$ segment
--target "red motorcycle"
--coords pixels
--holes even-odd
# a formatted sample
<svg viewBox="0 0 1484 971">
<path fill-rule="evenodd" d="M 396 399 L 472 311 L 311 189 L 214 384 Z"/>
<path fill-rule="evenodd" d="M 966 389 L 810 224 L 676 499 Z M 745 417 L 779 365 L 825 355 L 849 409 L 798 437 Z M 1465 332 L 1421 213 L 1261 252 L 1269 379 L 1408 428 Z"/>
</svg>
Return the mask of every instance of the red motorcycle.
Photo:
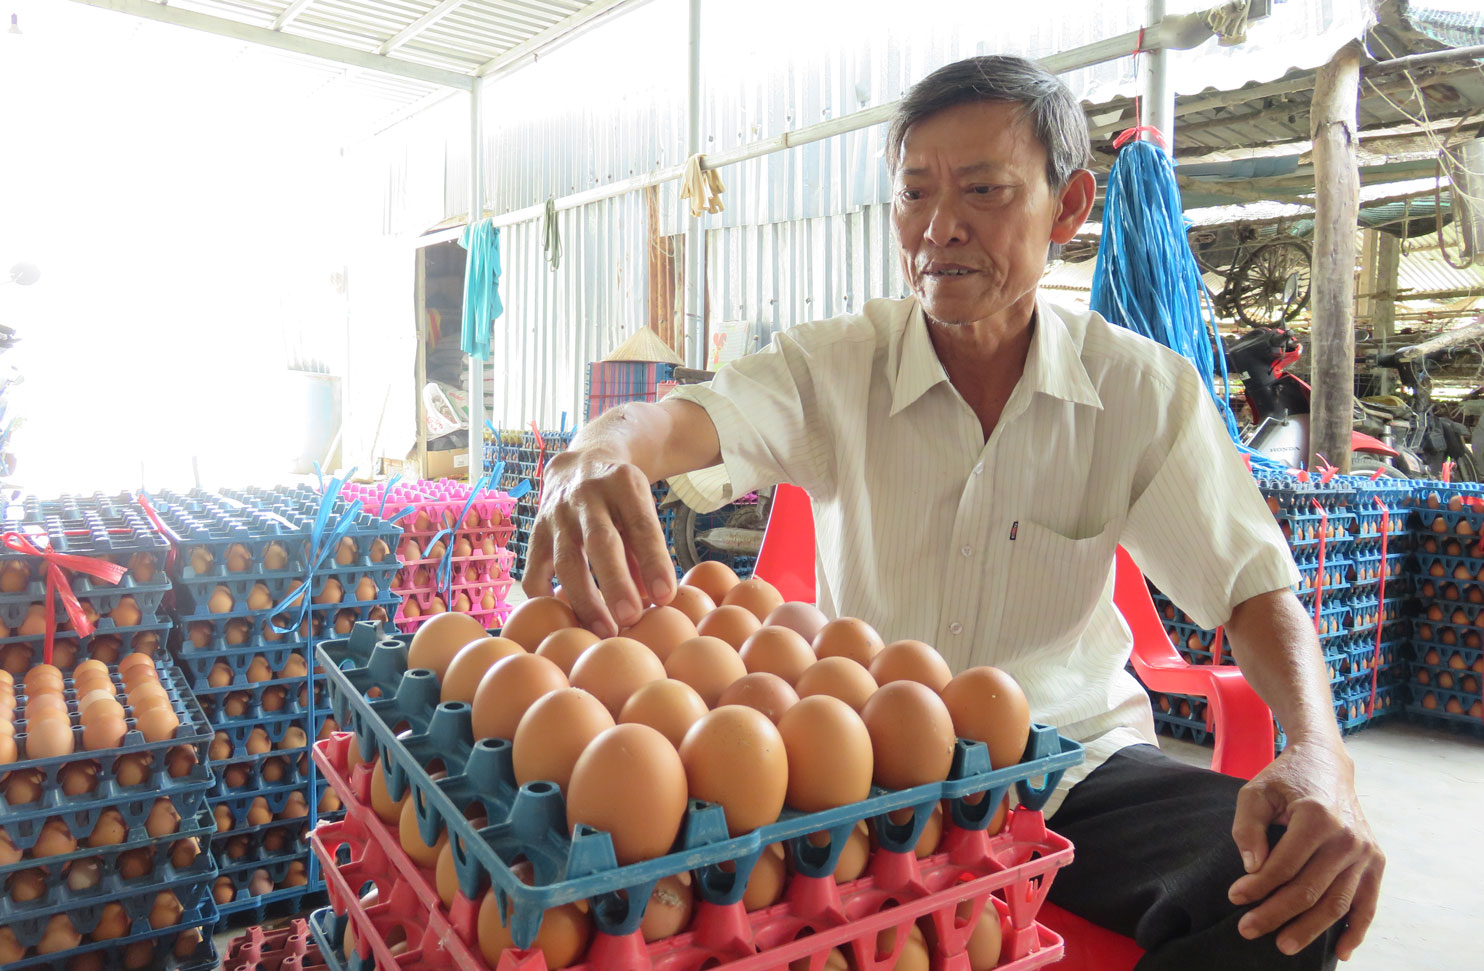
<svg viewBox="0 0 1484 971">
<path fill-rule="evenodd" d="M 1286 328 L 1256 327 L 1224 347 L 1229 373 L 1241 376 L 1253 427 L 1243 436 L 1244 445 L 1288 467 L 1299 468 L 1307 462 L 1309 447 L 1311 386 L 1284 370 L 1302 355 L 1302 346 Z M 1380 468 L 1383 475 L 1403 477 L 1430 477 L 1430 473 L 1421 458 L 1356 428 L 1351 434 L 1352 473 L 1365 476 Z M 1391 416 L 1374 414 L 1363 402 L 1355 401 L 1356 424 L 1386 433 L 1390 426 Z"/>
</svg>

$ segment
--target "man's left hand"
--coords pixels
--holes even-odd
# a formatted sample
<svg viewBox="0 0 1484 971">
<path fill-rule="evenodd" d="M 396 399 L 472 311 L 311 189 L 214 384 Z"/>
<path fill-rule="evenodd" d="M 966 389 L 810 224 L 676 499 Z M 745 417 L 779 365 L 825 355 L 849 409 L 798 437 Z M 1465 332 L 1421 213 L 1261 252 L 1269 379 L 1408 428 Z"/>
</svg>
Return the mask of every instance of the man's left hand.
<svg viewBox="0 0 1484 971">
<path fill-rule="evenodd" d="M 1338 920 L 1349 922 L 1336 947 L 1339 958 L 1347 960 L 1362 940 L 1375 915 L 1385 859 L 1361 811 L 1354 787 L 1353 764 L 1338 741 L 1292 742 L 1277 759 L 1245 785 L 1239 793 L 1232 833 L 1248 873 L 1230 887 L 1230 899 L 1237 904 L 1258 903 L 1239 923 L 1239 931 L 1250 940 L 1280 929 L 1276 946 L 1287 955 L 1299 952 Z M 1270 851 L 1266 831 L 1272 823 L 1287 827 L 1285 834 Z"/>
</svg>

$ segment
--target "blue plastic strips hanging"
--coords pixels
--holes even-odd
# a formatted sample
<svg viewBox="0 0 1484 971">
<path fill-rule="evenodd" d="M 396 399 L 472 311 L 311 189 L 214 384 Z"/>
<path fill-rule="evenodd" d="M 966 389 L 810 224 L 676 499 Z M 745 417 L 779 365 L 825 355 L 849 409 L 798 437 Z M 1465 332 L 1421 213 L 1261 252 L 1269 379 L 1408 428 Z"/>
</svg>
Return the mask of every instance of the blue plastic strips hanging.
<svg viewBox="0 0 1484 971">
<path fill-rule="evenodd" d="M 480 360 L 489 360 L 492 324 L 503 312 L 498 286 L 500 273 L 499 229 L 487 218 L 465 228 L 460 237 L 460 244 L 468 251 L 463 308 L 461 345 L 463 352 Z"/>
<path fill-rule="evenodd" d="M 1216 392 L 1212 374 L 1218 367 L 1226 385 L 1227 374 L 1224 353 L 1215 353 L 1214 316 L 1209 327 L 1203 305 L 1209 307 L 1209 295 L 1188 243 L 1180 195 L 1171 160 L 1163 148 L 1151 142 L 1133 141 L 1121 149 L 1109 175 L 1104 207 L 1103 227 L 1092 285 L 1091 307 L 1106 318 L 1176 351 L 1193 363 L 1224 417 L 1234 441 L 1238 436 L 1236 422 L 1224 397 Z"/>
</svg>

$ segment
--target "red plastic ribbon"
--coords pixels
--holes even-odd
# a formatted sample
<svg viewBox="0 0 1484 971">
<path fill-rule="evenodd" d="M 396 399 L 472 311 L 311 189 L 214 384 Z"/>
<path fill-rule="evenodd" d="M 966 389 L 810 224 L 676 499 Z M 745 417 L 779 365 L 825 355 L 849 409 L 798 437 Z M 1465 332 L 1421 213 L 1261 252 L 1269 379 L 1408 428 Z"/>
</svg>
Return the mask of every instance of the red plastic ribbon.
<svg viewBox="0 0 1484 971">
<path fill-rule="evenodd" d="M 1327 535 L 1327 513 L 1317 499 L 1311 499 L 1311 503 L 1318 510 L 1320 517 L 1320 530 L 1315 591 L 1316 599 L 1314 611 L 1314 618 L 1316 634 L 1320 633 L 1320 618 L 1322 607 L 1322 595 L 1325 577 L 1324 570 Z"/>
<path fill-rule="evenodd" d="M 1151 136 L 1151 140 L 1167 151 L 1167 145 L 1164 135 L 1156 127 L 1141 124 L 1125 130 L 1116 137 L 1113 144 L 1115 150 L 1120 149 L 1129 143 L 1146 135 Z"/>
<path fill-rule="evenodd" d="M 163 536 L 172 540 L 169 545 L 169 550 L 166 556 L 165 570 L 167 575 L 171 573 L 175 561 L 178 545 L 178 538 L 161 519 L 145 495 L 141 492 L 135 496 L 136 501 L 157 531 Z"/>
<path fill-rule="evenodd" d="M 45 602 L 46 626 L 43 657 L 45 663 L 52 663 L 56 625 L 55 614 L 50 608 L 54 594 L 61 603 L 78 637 L 89 637 L 95 630 L 83 612 L 65 571 L 87 574 L 111 584 L 117 584 L 129 570 L 126 566 L 91 557 L 63 553 L 37 544 L 31 536 L 17 532 L 7 532 L 0 539 L 4 546 L 15 552 L 42 557 L 46 564 L 46 587 Z"/>
<path fill-rule="evenodd" d="M 1382 509 L 1381 530 L 1381 557 L 1378 614 L 1372 672 L 1370 696 L 1367 709 L 1368 716 L 1373 714 L 1376 695 L 1382 638 L 1386 612 L 1385 603 L 1385 591 L 1387 572 L 1387 535 L 1389 531 L 1389 510 L 1378 495 L 1373 500 Z"/>
</svg>

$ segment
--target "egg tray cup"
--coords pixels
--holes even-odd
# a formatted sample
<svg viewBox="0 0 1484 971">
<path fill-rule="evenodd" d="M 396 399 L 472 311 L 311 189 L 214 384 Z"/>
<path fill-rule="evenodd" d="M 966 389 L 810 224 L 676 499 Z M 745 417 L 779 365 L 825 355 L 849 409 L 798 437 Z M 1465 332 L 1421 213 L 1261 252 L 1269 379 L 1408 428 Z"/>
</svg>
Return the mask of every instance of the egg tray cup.
<svg viewBox="0 0 1484 971">
<path fill-rule="evenodd" d="M 325 971 L 327 965 L 321 955 L 321 946 L 308 921 L 297 917 L 289 926 L 272 931 L 266 931 L 258 926 L 249 927 L 244 933 L 230 942 L 222 966 L 222 971 Z"/>
<path fill-rule="evenodd" d="M 317 705 L 312 723 L 307 714 L 274 713 L 256 718 L 250 717 L 234 718 L 222 717 L 211 723 L 212 733 L 210 741 L 214 741 L 216 732 L 225 733 L 232 746 L 232 755 L 227 758 L 213 761 L 230 762 L 245 761 L 252 757 L 246 748 L 246 743 L 254 728 L 263 728 L 270 744 L 276 746 L 283 738 L 288 728 L 295 725 L 303 728 L 310 741 L 316 738 L 330 714 L 329 705 Z"/>
<path fill-rule="evenodd" d="M 1416 643 L 1424 648 L 1435 648 L 1441 651 L 1471 650 L 1468 640 L 1472 636 L 1478 636 L 1484 644 L 1484 631 L 1475 625 L 1462 626 L 1444 622 L 1433 622 L 1421 620 L 1414 622 L 1413 637 Z M 1443 639 L 1447 633 L 1453 636 L 1453 643 L 1446 643 Z"/>
<path fill-rule="evenodd" d="M 192 838 L 198 839 L 202 853 L 206 852 L 209 838 L 215 827 L 209 812 L 204 809 L 194 817 L 182 820 L 174 833 L 158 837 L 150 837 L 142 823 L 131 827 L 122 843 L 91 848 L 80 840 L 77 851 L 38 858 L 27 857 L 15 863 L 0 866 L 0 898 L 10 900 L 6 886 L 13 873 L 28 869 L 46 868 L 47 896 L 36 901 L 10 905 L 23 910 L 35 904 L 59 902 L 65 895 L 68 899 L 83 900 L 95 893 L 96 889 L 75 893 L 66 888 L 64 870 L 67 864 L 80 860 L 100 860 L 103 873 L 112 875 L 117 879 L 119 856 L 140 849 L 150 849 L 154 862 L 153 874 L 163 872 L 162 865 L 168 863 L 171 849 L 179 841 Z M 141 880 L 147 883 L 148 877 L 129 881 L 130 886 L 141 886 Z"/>
<path fill-rule="evenodd" d="M 1415 577 L 1415 599 L 1425 607 L 1435 602 L 1445 606 L 1462 606 L 1469 609 L 1484 610 L 1484 600 L 1468 600 L 1470 592 L 1484 594 L 1484 584 L 1474 580 L 1457 580 L 1450 577 L 1437 578 L 1422 574 Z M 1447 597 L 1443 595 L 1443 588 L 1450 585 L 1456 588 L 1457 597 Z M 1425 592 L 1424 584 L 1433 583 L 1432 593 Z M 1388 595 L 1390 592 L 1390 584 L 1388 584 Z"/>
<path fill-rule="evenodd" d="M 1445 729 L 1455 734 L 1472 736 L 1484 740 L 1484 721 L 1464 713 L 1456 715 L 1445 711 L 1441 706 L 1435 709 L 1428 709 L 1422 706 L 1420 699 L 1421 695 L 1414 691 L 1401 709 L 1409 722 L 1423 725 L 1430 728 Z"/>
<path fill-rule="evenodd" d="M 1154 713 L 1154 721 L 1156 732 L 1174 738 L 1189 741 L 1198 745 L 1205 745 L 1214 740 L 1214 730 L 1203 722 L 1198 720 L 1180 717 L 1174 714 L 1161 712 L 1155 708 Z"/>
<path fill-rule="evenodd" d="M 171 654 L 193 692 L 198 694 L 216 690 L 230 691 L 249 687 L 256 683 L 248 680 L 247 673 L 256 658 L 261 656 L 275 676 L 273 680 L 283 683 L 291 680 L 304 681 L 304 675 L 294 679 L 277 678 L 276 673 L 282 671 L 289 663 L 291 654 L 298 654 L 307 664 L 311 653 L 308 642 L 299 639 L 222 648 L 195 648 L 188 639 L 181 643 L 172 645 Z M 226 686 L 212 686 L 209 679 L 215 667 L 219 663 L 227 666 L 232 673 L 232 681 Z"/>
<path fill-rule="evenodd" d="M 1484 529 L 1484 513 L 1465 506 L 1463 510 L 1455 511 L 1446 508 L 1432 509 L 1421 507 L 1412 510 L 1408 522 L 1410 530 L 1421 538 L 1429 534 L 1440 538 L 1451 536 L 1469 542 L 1477 542 L 1480 534 Z M 1437 519 L 1442 519 L 1444 528 L 1440 530 L 1437 526 Z M 1463 532 L 1458 530 L 1463 523 Z"/>
<path fill-rule="evenodd" d="M 690 930 L 646 945 L 638 929 L 619 935 L 596 932 L 585 959 L 571 971 L 615 971 L 619 969 L 779 969 L 811 956 L 817 966 L 832 947 L 852 947 L 861 971 L 890 971 L 899 954 L 875 956 L 879 932 L 894 927 L 902 937 L 917 919 L 931 918 L 939 943 L 934 967 L 967 969 L 966 944 L 984 906 L 994 905 L 1001 919 L 1004 945 L 999 969 L 1033 969 L 1061 958 L 1061 939 L 1033 922 L 1058 869 L 1072 859 L 1071 843 L 1046 830 L 1039 811 L 1013 811 L 1002 834 L 960 829 L 945 819 L 941 852 L 919 861 L 913 852 L 874 851 L 864 878 L 838 886 L 832 875 L 792 876 L 782 902 L 749 915 L 739 899 L 723 905 L 700 898 Z M 316 829 L 310 839 L 326 877 L 333 909 L 356 924 L 358 940 L 369 943 L 377 968 L 455 967 L 467 971 L 489 970 L 477 945 L 477 899 L 457 895 L 452 907 L 443 907 L 428 870 L 417 867 L 402 849 L 395 829 L 381 822 L 367 804 L 349 800 L 346 820 Z M 544 971 L 546 964 L 539 950 L 511 950 L 503 956 L 498 966 Z M 390 932 L 401 929 L 412 951 L 395 959 L 383 943 Z M 365 909 L 358 900 L 366 882 L 378 887 L 379 904 Z M 970 920 L 960 923 L 955 912 L 965 901 L 974 905 Z M 370 968 L 371 960 L 347 960 L 351 968 Z M 340 921 L 335 940 L 343 942 L 344 921 Z"/>
<path fill-rule="evenodd" d="M 104 969 L 123 968 L 126 948 L 144 941 L 154 942 L 154 955 L 146 967 L 151 971 L 217 971 L 218 960 L 211 932 L 217 917 L 216 909 L 208 893 L 205 899 L 192 903 L 182 900 L 184 909 L 180 923 L 158 929 L 151 929 L 147 921 L 134 921 L 134 927 L 144 927 L 122 938 L 100 942 L 84 942 L 79 947 L 51 954 L 29 956 L 23 960 L 5 965 L 5 971 L 72 971 L 71 962 L 83 954 L 96 953 L 102 956 Z M 179 935 L 192 929 L 200 929 L 203 937 L 193 952 L 184 959 L 174 957 L 174 948 Z"/>
<path fill-rule="evenodd" d="M 33 769 L 42 773 L 41 799 L 11 806 L 0 788 L 0 829 L 22 850 L 30 849 L 47 818 L 63 818 L 75 838 L 85 838 L 104 808 L 119 808 L 129 826 L 142 819 L 149 811 L 138 812 L 139 803 L 149 803 L 157 796 L 171 796 L 182 818 L 193 816 L 199 807 L 188 797 L 205 791 L 210 782 L 205 745 L 211 738 L 211 728 L 194 698 L 180 686 L 179 672 L 165 661 L 159 665 L 160 682 L 170 695 L 171 706 L 180 722 L 172 738 L 149 743 L 132 723 L 132 706 L 125 705 L 127 731 L 122 746 L 87 751 L 81 747 L 83 729 L 77 724 L 72 725 L 75 750 L 71 754 L 44 758 L 20 759 L 3 767 L 6 774 Z M 63 767 L 80 762 L 98 763 L 97 782 L 92 792 L 67 796 L 58 778 Z M 115 776 L 115 763 L 123 756 L 146 754 L 151 758 L 145 780 L 135 786 L 122 787 Z M 188 747 L 196 753 L 197 763 L 184 777 L 172 778 L 168 773 L 167 754 L 179 747 Z M 23 692 L 18 690 L 16 728 L 17 749 L 25 749 Z M 76 701 L 70 679 L 63 680 L 71 719 L 76 719 Z M 123 694 L 117 680 L 114 689 Z"/>
<path fill-rule="evenodd" d="M 158 662 L 165 657 L 165 645 L 173 626 L 167 621 L 143 623 L 126 627 L 114 625 L 111 619 L 104 618 L 92 634 L 80 638 L 75 631 L 58 627 L 53 644 L 59 646 L 69 641 L 77 645 L 73 663 L 65 666 L 56 663 L 60 655 L 52 663 L 65 673 L 70 673 L 77 663 L 95 656 L 95 645 L 102 639 L 113 637 L 119 640 L 115 657 L 106 663 L 113 666 L 130 654 L 144 651 Z M 42 662 L 44 655 L 44 634 L 14 634 L 0 639 L 0 659 L 7 658 L 11 645 L 22 645 L 30 648 L 29 661 L 23 665 L 15 664 L 7 667 L 17 679 L 34 665 Z M 151 650 L 144 650 L 152 642 L 157 646 Z"/>
<path fill-rule="evenodd" d="M 334 628 L 341 610 L 347 610 L 353 613 L 352 625 L 369 621 L 375 624 L 390 624 L 395 611 L 403 604 L 402 598 L 390 594 L 371 602 L 344 601 L 338 604 L 311 605 L 311 644 L 317 644 L 322 640 L 342 638 L 349 635 L 337 633 Z M 389 620 L 376 622 L 369 615 L 378 608 L 385 612 Z"/>
<path fill-rule="evenodd" d="M 1484 558 L 1468 557 L 1457 557 L 1421 552 L 1413 554 L 1418 564 L 1416 575 L 1421 579 L 1431 579 L 1437 584 L 1452 582 L 1459 584 L 1462 593 L 1462 584 L 1468 582 L 1479 583 L 1484 582 Z M 1441 564 L 1445 573 L 1441 576 L 1434 576 L 1430 572 L 1434 564 Z M 1469 576 L 1456 575 L 1455 571 L 1461 569 L 1468 572 Z"/>
<path fill-rule="evenodd" d="M 301 748 L 270 752 L 238 759 L 214 761 L 207 764 L 217 778 L 217 782 L 210 791 L 209 795 L 214 796 L 249 793 L 255 794 L 265 787 L 285 785 L 307 791 L 310 775 L 307 765 L 309 748 L 305 746 Z M 263 764 L 274 757 L 286 759 L 285 773 L 277 780 L 269 781 L 263 778 Z M 230 786 L 226 779 L 226 770 L 234 767 L 242 767 L 247 773 L 247 780 L 241 786 Z M 300 765 L 302 758 L 306 764 L 301 772 Z"/>
<path fill-rule="evenodd" d="M 20 945 L 27 948 L 35 946 L 44 932 L 47 922 L 56 914 L 67 914 L 77 930 L 86 936 L 96 928 L 106 904 L 119 903 L 131 922 L 131 933 L 148 928 L 148 917 L 156 894 L 167 891 L 174 892 L 187 912 L 191 910 L 191 902 L 199 900 L 202 892 L 208 892 L 217 874 L 215 862 L 209 853 L 203 851 L 197 855 L 190 866 L 184 869 L 174 868 L 166 855 L 162 866 L 158 860 L 155 873 L 124 882 L 115 874 L 105 877 L 98 887 L 83 894 L 64 889 L 60 899 L 44 898 L 18 905 L 11 902 L 8 895 L 0 896 L 0 923 L 14 932 Z"/>
<path fill-rule="evenodd" d="M 500 603 L 490 610 L 474 609 L 464 612 L 487 630 L 493 630 L 502 626 L 513 608 L 509 604 Z M 397 631 L 404 635 L 410 635 L 436 614 L 424 613 L 418 616 L 408 617 L 403 612 L 403 606 L 399 605 L 392 622 Z M 425 595 L 430 606 L 433 595 Z M 413 595 L 414 600 L 423 595 Z"/>
<path fill-rule="evenodd" d="M 1471 673 L 1484 680 L 1484 671 L 1479 670 L 1476 665 L 1484 667 L 1484 650 L 1466 647 L 1462 645 L 1444 646 L 1433 641 L 1415 641 L 1409 645 L 1409 654 L 1413 662 L 1413 666 L 1437 666 L 1439 670 L 1451 670 L 1456 676 Z M 1453 655 L 1460 655 L 1463 660 L 1463 668 L 1453 668 L 1447 663 Z M 1440 661 L 1435 665 L 1425 660 L 1429 651 L 1438 651 Z"/>
<path fill-rule="evenodd" d="M 289 855 L 300 856 L 308 852 L 309 821 L 307 817 L 301 820 L 277 821 L 240 832 L 232 831 L 216 835 L 214 821 L 209 836 L 212 841 L 210 851 L 215 857 L 219 874 L 227 874 L 242 866 L 255 862 L 276 862 Z M 246 838 L 247 846 L 244 856 L 235 859 L 228 854 L 228 844 L 232 838 Z M 265 841 L 270 832 L 276 829 L 283 830 L 286 838 L 283 846 L 276 850 L 266 848 Z"/>
<path fill-rule="evenodd" d="M 757 857 L 767 845 L 792 839 L 796 844 L 795 858 L 806 875 L 832 873 L 849 833 L 859 821 L 914 807 L 912 827 L 883 826 L 882 844 L 889 849 L 914 847 L 934 803 L 950 799 L 949 815 L 962 828 L 983 828 L 1012 785 L 1025 808 L 1035 811 L 1046 803 L 1065 769 L 1082 762 L 1082 747 L 1045 726 L 1032 725 L 1027 758 L 1017 765 L 992 771 L 984 744 L 958 739 L 948 780 L 896 792 L 873 787 L 867 800 L 822 812 L 799 813 L 786 807 L 779 821 L 730 838 L 721 806 L 690 799 L 677 841 L 682 849 L 652 860 L 618 867 L 609 834 L 582 825 L 570 836 L 561 792 L 549 781 L 516 786 L 508 739 L 472 739 L 470 705 L 460 703 L 439 704 L 440 685 L 430 670 L 406 670 L 407 637 L 380 638 L 374 627 L 358 628 L 349 638 L 320 645 L 320 661 L 327 671 L 337 723 L 355 732 L 362 758 L 381 757 L 389 795 L 398 800 L 410 785 L 421 837 L 431 845 L 443 829 L 460 849 L 454 855 L 461 891 L 473 900 L 488 880 L 512 899 L 512 930 L 517 943 L 533 941 L 542 911 L 562 903 L 594 897 L 598 928 L 611 933 L 630 933 L 641 919 L 623 899 L 646 900 L 658 879 L 686 870 L 698 871 L 701 895 L 720 904 L 740 898 Z M 531 861 L 537 886 L 526 886 L 509 868 L 518 856 Z M 463 809 L 477 801 L 492 824 L 476 830 L 465 817 Z M 436 783 L 422 766 L 437 757 L 449 775 Z M 805 837 L 825 830 L 831 834 L 828 846 L 812 846 Z M 406 722 L 413 735 L 400 741 L 392 728 Z M 375 687 L 383 697 L 368 700 L 365 692 Z M 972 806 L 963 797 L 988 793 Z"/>
<path fill-rule="evenodd" d="M 301 704 L 300 695 L 308 685 L 311 674 L 289 678 L 277 678 L 245 685 L 201 688 L 194 690 L 197 700 L 208 719 L 215 726 L 253 722 L 273 721 L 283 717 L 295 718 L 308 716 L 310 704 L 307 696 Z M 312 675 L 315 689 L 314 708 L 317 714 L 327 708 L 326 674 L 322 672 Z M 228 696 L 246 695 L 244 712 L 239 715 L 229 715 L 224 711 Z M 275 688 L 283 689 L 282 707 L 274 711 L 263 707 L 264 697 Z"/>
<path fill-rule="evenodd" d="M 224 877 L 230 878 L 234 889 L 234 896 L 267 896 L 251 894 L 248 890 L 251 879 L 257 870 L 266 870 L 273 883 L 274 891 L 299 888 L 288 888 L 281 886 L 294 862 L 304 862 L 307 876 L 310 848 L 307 841 L 289 847 L 265 860 L 234 861 L 224 868 L 218 861 L 218 872 L 213 888 Z M 218 903 L 219 907 L 228 906 Z"/>
<path fill-rule="evenodd" d="M 172 589 L 172 581 L 162 573 L 149 582 L 140 582 L 128 573 L 116 584 L 110 584 L 81 573 L 71 576 L 70 590 L 81 601 L 86 601 L 98 615 L 95 627 L 122 628 L 109 616 L 125 596 L 134 598 L 143 622 L 152 623 L 163 616 L 161 609 L 162 602 Z M 24 590 L 12 593 L 0 593 L 0 623 L 13 630 L 20 627 L 33 604 L 41 604 L 51 611 L 60 623 L 68 620 L 67 614 L 54 595 L 48 599 L 45 582 L 32 578 Z"/>
<path fill-rule="evenodd" d="M 178 657 L 204 657 L 211 652 L 235 657 L 245 652 L 254 653 L 263 653 L 287 648 L 305 655 L 307 662 L 308 638 L 301 636 L 298 630 L 279 635 L 276 641 L 268 637 L 274 618 L 283 618 L 282 613 L 270 609 L 259 611 L 241 611 L 217 614 L 177 614 L 173 617 L 175 630 L 170 640 L 171 651 Z M 244 620 L 251 625 L 251 631 L 241 643 L 231 644 L 226 639 L 228 624 Z M 191 627 L 203 624 L 209 625 L 211 633 L 206 644 L 198 647 L 190 635 Z M 193 676 L 199 668 L 193 666 L 190 671 Z M 209 667 L 200 675 L 205 677 Z"/>
<path fill-rule="evenodd" d="M 306 573 L 301 569 L 263 572 L 257 574 L 239 573 L 203 579 L 182 578 L 176 581 L 177 602 L 182 613 L 193 615 L 191 619 L 198 619 L 198 615 L 218 616 L 235 614 L 241 606 L 244 613 L 257 611 L 247 607 L 249 596 L 256 585 L 263 584 L 272 600 L 271 608 L 263 608 L 271 613 L 305 581 Z M 389 559 L 378 565 L 358 566 L 343 566 L 332 563 L 322 565 L 314 574 L 308 596 L 311 600 L 320 594 L 330 578 L 339 582 L 345 595 L 341 602 L 348 604 L 377 601 L 389 598 L 393 578 L 402 567 L 393 559 Z M 233 599 L 233 610 L 214 612 L 208 608 L 210 600 L 219 587 L 225 587 Z M 368 577 L 376 585 L 376 595 L 369 601 L 358 601 L 355 596 L 356 589 L 362 579 Z M 293 615 L 299 609 L 297 601 L 282 611 Z"/>
<path fill-rule="evenodd" d="M 1450 715 L 1445 710 L 1446 701 L 1457 700 L 1463 708 L 1463 713 L 1452 717 L 1469 718 L 1484 725 L 1484 719 L 1467 714 L 1473 704 L 1482 700 L 1480 692 L 1466 692 L 1456 687 L 1452 689 L 1440 688 L 1436 684 L 1424 686 L 1413 680 L 1408 680 L 1406 684 L 1409 690 L 1411 702 L 1421 707 L 1424 697 L 1428 694 L 1434 695 L 1438 705 L 1436 709 L 1423 709 L 1431 713 Z"/>
<path fill-rule="evenodd" d="M 217 933 L 230 928 L 262 923 L 274 919 L 299 916 L 311 910 L 324 905 L 327 899 L 322 879 L 312 879 L 308 885 L 279 889 L 259 896 L 246 895 L 227 904 L 217 906 L 218 918 L 216 926 Z"/>
<path fill-rule="evenodd" d="M 232 829 L 214 832 L 212 839 L 217 840 L 283 825 L 311 822 L 307 786 L 284 784 L 264 787 L 250 792 L 230 792 L 213 794 L 207 797 L 207 803 L 213 813 L 218 806 L 226 805 L 232 816 L 234 825 Z M 238 828 L 237 823 L 246 822 L 254 798 L 263 798 L 273 819 L 269 823 Z M 301 817 L 279 817 L 286 807 L 290 795 L 295 792 L 305 794 L 307 812 Z M 322 777 L 317 779 L 313 806 L 317 805 L 328 785 Z"/>
<path fill-rule="evenodd" d="M 516 557 L 509 550 L 500 550 L 501 556 L 453 557 L 450 572 L 452 586 L 459 587 L 493 584 L 510 580 L 510 569 Z M 391 593 L 405 597 L 409 593 L 438 592 L 437 578 L 440 561 L 423 559 L 406 564 L 393 579 Z M 415 573 L 416 569 L 423 569 L 425 573 L 421 582 L 416 582 Z"/>
</svg>

